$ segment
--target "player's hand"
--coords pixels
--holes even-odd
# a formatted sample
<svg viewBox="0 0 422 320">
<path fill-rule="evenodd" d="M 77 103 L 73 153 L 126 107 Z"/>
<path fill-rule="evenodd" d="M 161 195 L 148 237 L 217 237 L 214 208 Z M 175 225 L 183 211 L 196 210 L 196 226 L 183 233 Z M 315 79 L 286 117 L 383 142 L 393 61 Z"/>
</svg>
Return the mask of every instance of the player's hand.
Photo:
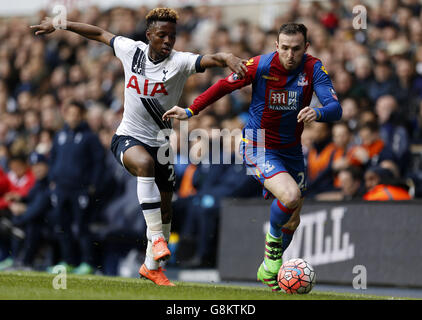
<svg viewBox="0 0 422 320">
<path fill-rule="evenodd" d="M 34 25 L 30 26 L 31 29 L 35 29 L 36 30 L 35 35 L 49 34 L 55 31 L 55 28 L 53 24 L 53 20 L 49 17 L 44 18 L 42 21 L 39 25 Z"/>
<path fill-rule="evenodd" d="M 297 120 L 298 122 L 309 123 L 316 120 L 317 119 L 317 115 L 316 111 L 312 108 L 308 106 L 307 106 L 300 111 L 297 117 Z"/>
<path fill-rule="evenodd" d="M 177 106 L 175 106 L 163 114 L 163 118 L 162 116 L 163 121 L 168 120 L 171 118 L 177 119 L 180 120 L 184 120 L 188 119 L 185 109 Z"/>
<path fill-rule="evenodd" d="M 227 57 L 226 62 L 227 66 L 235 73 L 237 74 L 240 79 L 245 77 L 246 73 L 247 73 L 248 69 L 246 66 L 247 60 L 245 59 L 238 58 L 238 57 L 232 54 L 231 54 Z"/>
</svg>

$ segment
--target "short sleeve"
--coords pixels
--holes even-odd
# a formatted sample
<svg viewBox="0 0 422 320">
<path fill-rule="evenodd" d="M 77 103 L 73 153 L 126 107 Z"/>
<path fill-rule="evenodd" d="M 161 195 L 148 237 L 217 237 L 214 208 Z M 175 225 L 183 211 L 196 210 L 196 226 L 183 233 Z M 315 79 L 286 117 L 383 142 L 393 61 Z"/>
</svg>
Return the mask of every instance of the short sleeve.
<svg viewBox="0 0 422 320">
<path fill-rule="evenodd" d="M 134 40 L 121 36 L 116 36 L 111 39 L 110 44 L 110 45 L 113 49 L 116 56 L 117 57 L 122 60 L 128 52 L 130 52 L 132 48 L 137 44 Z"/>
<path fill-rule="evenodd" d="M 177 52 L 177 61 L 179 62 L 179 66 L 182 72 L 187 76 L 189 76 L 197 72 L 203 72 L 202 68 L 200 66 L 200 60 L 203 57 L 197 54 L 186 52 Z"/>
</svg>

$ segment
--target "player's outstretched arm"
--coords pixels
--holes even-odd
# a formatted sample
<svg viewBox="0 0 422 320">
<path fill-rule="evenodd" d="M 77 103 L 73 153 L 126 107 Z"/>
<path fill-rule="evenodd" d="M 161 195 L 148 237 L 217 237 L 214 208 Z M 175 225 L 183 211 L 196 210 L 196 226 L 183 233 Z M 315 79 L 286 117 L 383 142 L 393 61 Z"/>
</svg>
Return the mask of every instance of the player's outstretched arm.
<svg viewBox="0 0 422 320">
<path fill-rule="evenodd" d="M 83 23 L 67 21 L 65 30 L 71 31 L 89 39 L 98 41 L 108 45 L 110 45 L 110 41 L 115 35 L 98 27 Z M 30 26 L 30 28 L 36 30 L 35 35 L 48 34 L 54 32 L 56 28 L 51 18 L 47 17 L 48 18 L 43 19 L 41 23 L 37 25 Z"/>
<path fill-rule="evenodd" d="M 209 54 L 204 55 L 201 60 L 200 64 L 203 69 L 214 67 L 230 67 L 231 71 L 237 74 L 239 78 L 243 78 L 246 74 L 248 70 L 246 66 L 247 60 L 238 57 L 230 53 L 225 53 L 221 53 Z"/>
</svg>

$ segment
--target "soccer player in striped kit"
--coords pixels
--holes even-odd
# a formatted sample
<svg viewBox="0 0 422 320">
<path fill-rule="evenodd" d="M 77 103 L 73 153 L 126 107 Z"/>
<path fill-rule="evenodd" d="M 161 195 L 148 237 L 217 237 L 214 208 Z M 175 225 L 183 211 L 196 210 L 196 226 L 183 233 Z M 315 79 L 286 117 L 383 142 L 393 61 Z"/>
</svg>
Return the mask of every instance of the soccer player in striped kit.
<svg viewBox="0 0 422 320">
<path fill-rule="evenodd" d="M 225 95 L 244 86 L 252 84 L 252 97 L 249 110 L 249 119 L 243 130 L 243 136 L 240 149 L 245 164 L 249 172 L 262 184 L 265 198 L 274 197 L 270 210 L 270 230 L 266 233 L 264 259 L 257 272 L 257 279 L 276 291 L 280 290 L 276 278 L 282 263 L 282 255 L 291 242 L 294 233 L 300 222 L 300 213 L 306 188 L 306 173 L 301 143 L 301 136 L 304 124 L 314 121 L 332 122 L 341 119 L 342 110 L 328 74 L 320 60 L 306 53 L 309 43 L 307 39 L 307 29 L 303 24 L 287 23 L 281 26 L 276 43 L 276 51 L 251 58 L 246 65 L 248 69 L 246 76 L 241 80 L 235 72 L 219 81 L 195 99 L 192 105 L 185 109 L 176 106 L 164 114 L 163 119 L 176 118 L 182 120 L 197 114 L 203 109 Z M 317 108 L 309 107 L 314 91 L 322 106 Z"/>
<path fill-rule="evenodd" d="M 146 223 L 148 243 L 145 262 L 139 270 L 140 275 L 159 285 L 173 286 L 163 272 L 160 261 L 167 260 L 171 254 L 167 246 L 171 227 L 171 201 L 175 183 L 174 168 L 172 164 L 161 164 L 157 157 L 158 149 L 169 143 L 164 134 L 159 134 L 166 130 L 171 130 L 172 121 L 162 120 L 163 113 L 178 103 L 186 80 L 191 75 L 211 67 L 228 67 L 234 72 L 243 76 L 247 72 L 246 61 L 228 53 L 221 53 L 200 55 L 172 50 L 176 40 L 176 24 L 179 16 L 175 10 L 167 8 L 157 8 L 150 11 L 146 17 L 147 25 L 146 36 L 149 41 L 148 44 L 121 36 L 117 36 L 96 26 L 68 21 L 65 29 L 79 34 L 89 39 L 96 40 L 112 47 L 116 56 L 121 60 L 125 74 L 124 111 L 122 120 L 112 140 L 111 149 L 119 163 L 137 178 L 137 187 L 138 197 Z M 31 26 L 39 34 L 48 34 L 55 30 L 52 20 L 48 18 L 39 25 Z"/>
</svg>

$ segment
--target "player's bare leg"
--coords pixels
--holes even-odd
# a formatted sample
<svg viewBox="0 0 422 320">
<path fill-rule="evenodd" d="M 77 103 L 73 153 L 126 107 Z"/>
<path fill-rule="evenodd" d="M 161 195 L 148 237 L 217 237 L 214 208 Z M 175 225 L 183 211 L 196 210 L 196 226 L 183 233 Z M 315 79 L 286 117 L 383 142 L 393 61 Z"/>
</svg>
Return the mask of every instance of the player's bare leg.
<svg viewBox="0 0 422 320">
<path fill-rule="evenodd" d="M 293 234 L 300 222 L 300 211 L 302 202 L 301 193 L 295 180 L 291 177 L 289 173 L 282 172 L 271 178 L 264 181 L 264 187 L 276 197 L 271 206 L 270 229 L 266 235 L 264 260 L 258 270 L 257 279 L 272 288 L 273 292 L 281 289 L 278 286 L 276 278 L 283 261 L 282 254 L 290 242 Z"/>
</svg>

